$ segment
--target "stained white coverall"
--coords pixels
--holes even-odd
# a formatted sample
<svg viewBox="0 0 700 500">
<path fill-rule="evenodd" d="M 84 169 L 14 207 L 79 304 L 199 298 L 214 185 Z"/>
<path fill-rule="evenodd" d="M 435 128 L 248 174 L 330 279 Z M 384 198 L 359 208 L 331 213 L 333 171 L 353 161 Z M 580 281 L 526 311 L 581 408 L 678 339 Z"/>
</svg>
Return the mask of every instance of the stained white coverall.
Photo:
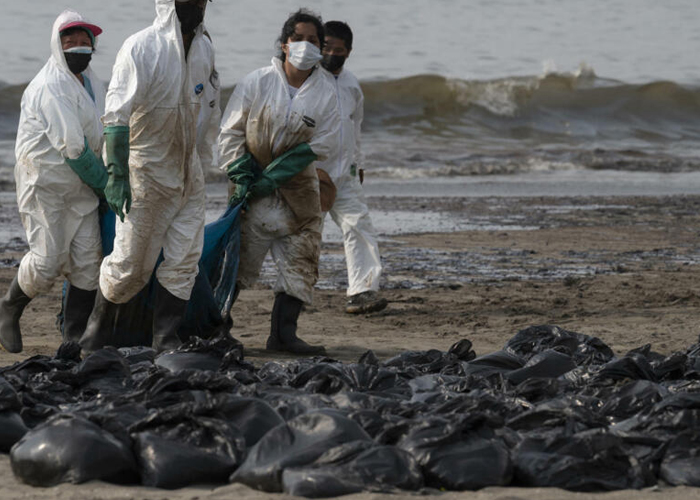
<svg viewBox="0 0 700 500">
<path fill-rule="evenodd" d="M 237 85 L 224 113 L 219 138 L 219 164 L 222 169 L 249 151 L 254 156 L 261 168 L 265 168 L 272 160 L 301 143 L 307 143 L 320 160 L 325 159 L 336 145 L 339 125 L 335 98 L 331 84 L 318 65 L 292 97 L 281 59 L 274 57 L 271 65 L 252 72 Z M 274 288 L 275 293 L 283 292 L 307 303 L 312 303 L 314 285 L 317 280 L 321 238 L 321 217 L 318 178 L 316 172 L 316 161 L 271 195 L 252 201 L 242 219 L 240 259 L 238 281 L 242 288 L 248 288 L 257 280 L 265 255 L 270 250 L 278 271 L 278 278 Z"/>
<path fill-rule="evenodd" d="M 54 22 L 51 38 L 51 57 L 25 90 L 21 102 L 21 111 L 15 150 L 16 157 L 15 176 L 18 206 L 22 222 L 26 231 L 30 251 L 22 259 L 18 273 L 18 282 L 23 292 L 30 298 L 48 291 L 58 276 L 64 276 L 76 287 L 89 291 L 97 289 L 100 262 L 102 257 L 98 212 L 98 198 L 90 187 L 82 181 L 66 163 L 66 159 L 77 159 L 85 149 L 85 140 L 96 155 L 100 157 L 103 142 L 100 118 L 104 109 L 105 97 L 104 86 L 89 67 L 81 74 L 88 80 L 94 95 L 95 101 L 78 78 L 68 69 L 60 39 L 59 28 L 73 21 L 86 21 L 81 15 L 72 11 L 63 11 Z"/>
<path fill-rule="evenodd" d="M 116 303 L 126 303 L 147 284 L 162 248 L 164 259 L 157 271 L 156 277 L 162 286 L 179 299 L 189 300 L 202 250 L 205 218 L 205 189 L 202 168 L 196 147 L 198 118 L 204 87 L 214 72 L 214 51 L 210 40 L 203 35 L 204 25 L 198 26 L 186 59 L 174 0 L 156 0 L 156 18 L 153 25 L 129 37 L 118 53 L 107 94 L 103 126 L 130 126 L 129 178 L 132 200 L 131 208 L 123 223 L 117 220 L 114 250 L 101 264 L 100 288 L 106 300 Z"/>
<path fill-rule="evenodd" d="M 324 69 L 324 74 L 333 82 L 335 95 L 337 99 L 341 123 L 338 145 L 327 160 L 316 165 L 328 173 L 335 185 L 337 190 L 335 202 L 329 212 L 332 219 L 340 228 L 343 234 L 349 285 L 347 291 L 348 297 L 367 291 L 378 291 L 382 268 L 375 230 L 372 223 L 362 187 L 357 173 L 361 165 L 360 133 L 363 116 L 364 97 L 358 79 L 348 70 L 344 68 L 337 77 Z"/>
<path fill-rule="evenodd" d="M 217 155 L 217 141 L 222 113 L 220 105 L 220 82 L 218 72 L 214 68 L 205 84 L 201 97 L 200 112 L 198 116 L 197 127 L 197 150 L 205 177 L 219 174 Z M 207 71 L 210 62 L 209 60 L 192 61 L 195 72 Z M 211 39 L 205 34 L 205 36 L 211 43 Z M 201 69 L 197 67 L 201 65 L 206 67 Z"/>
</svg>

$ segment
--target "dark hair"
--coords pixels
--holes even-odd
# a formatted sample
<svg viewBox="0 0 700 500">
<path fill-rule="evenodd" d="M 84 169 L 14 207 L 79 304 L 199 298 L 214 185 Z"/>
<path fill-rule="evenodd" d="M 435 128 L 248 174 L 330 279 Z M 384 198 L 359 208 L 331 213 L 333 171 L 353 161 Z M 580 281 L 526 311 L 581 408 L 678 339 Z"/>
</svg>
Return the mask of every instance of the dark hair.
<svg viewBox="0 0 700 500">
<path fill-rule="evenodd" d="M 330 21 L 325 23 L 324 27 L 325 31 L 325 36 L 329 36 L 343 40 L 348 51 L 352 50 L 353 39 L 353 35 L 352 31 L 348 25 L 341 21 Z"/>
<path fill-rule="evenodd" d="M 321 16 L 305 8 L 302 8 L 289 16 L 282 28 L 281 34 L 278 40 L 279 50 L 279 57 L 283 62 L 286 60 L 286 56 L 280 47 L 288 42 L 287 41 L 295 32 L 295 28 L 298 23 L 310 23 L 315 25 L 320 44 L 320 48 L 322 51 L 325 41 L 325 32 Z"/>
</svg>

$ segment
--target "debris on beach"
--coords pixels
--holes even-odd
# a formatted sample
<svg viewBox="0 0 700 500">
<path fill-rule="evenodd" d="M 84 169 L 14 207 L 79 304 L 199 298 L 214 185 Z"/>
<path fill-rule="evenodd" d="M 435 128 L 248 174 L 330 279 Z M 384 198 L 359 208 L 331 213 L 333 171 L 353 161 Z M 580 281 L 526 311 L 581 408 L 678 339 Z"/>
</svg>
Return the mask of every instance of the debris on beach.
<svg viewBox="0 0 700 500">
<path fill-rule="evenodd" d="M 258 368 L 244 359 L 240 344 L 224 337 L 206 341 L 195 337 L 176 350 L 156 356 L 150 348 L 104 348 L 81 360 L 78 344 L 63 344 L 54 357 L 36 356 L 0 370 L 0 449 L 10 453 L 12 472 L 23 482 L 37 487 L 94 480 L 172 489 L 198 484 L 242 483 L 254 489 L 310 497 L 329 497 L 364 491 L 374 492 L 475 490 L 489 486 L 553 487 L 592 492 L 650 487 L 659 484 L 700 486 L 700 460 L 697 456 L 700 403 L 700 344 L 664 357 L 645 345 L 618 358 L 602 340 L 551 326 L 535 326 L 520 331 L 499 351 L 477 356 L 468 340 L 459 341 L 448 351 L 408 351 L 382 362 L 369 350 L 355 363 L 342 363 L 328 357 L 268 362 Z"/>
</svg>

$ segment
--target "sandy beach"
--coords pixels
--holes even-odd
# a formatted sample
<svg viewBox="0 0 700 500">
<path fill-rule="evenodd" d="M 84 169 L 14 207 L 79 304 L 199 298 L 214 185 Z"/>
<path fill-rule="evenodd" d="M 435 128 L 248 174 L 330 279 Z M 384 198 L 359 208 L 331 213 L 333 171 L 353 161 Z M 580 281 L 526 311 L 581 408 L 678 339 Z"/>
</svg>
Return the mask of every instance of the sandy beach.
<svg viewBox="0 0 700 500">
<path fill-rule="evenodd" d="M 390 304 L 385 311 L 362 316 L 344 314 L 342 245 L 337 241 L 325 242 L 316 301 L 301 314 L 298 333 L 309 342 L 325 344 L 331 357 L 350 363 L 369 349 L 382 359 L 406 350 L 446 349 L 462 338 L 471 340 L 478 355 L 497 350 L 521 328 L 548 323 L 603 339 L 618 355 L 648 343 L 654 351 L 666 354 L 683 349 L 697 342 L 700 331 L 700 257 L 700 196 L 676 196 L 552 197 L 458 197 L 438 198 L 371 196 L 368 201 L 378 221 L 393 214 L 411 214 L 414 225 L 424 217 L 426 222 L 423 231 L 381 231 L 381 249 L 386 271 L 383 292 Z M 12 476 L 7 455 L 0 457 L 0 498 L 107 498 L 111 499 L 277 498 L 235 484 L 215 489 L 200 487 L 173 491 L 118 487 L 100 483 L 40 489 L 22 485 Z M 242 293 L 233 311 L 234 336 L 245 344 L 247 359 L 258 365 L 271 358 L 264 348 L 273 300 L 268 266 L 258 287 Z M 61 341 L 54 323 L 59 307 L 60 284 L 56 284 L 51 293 L 33 300 L 22 318 L 25 352 L 15 355 L 0 352 L 0 365 L 4 366 L 36 354 L 53 355 Z M 491 488 L 477 492 L 447 493 L 440 498 L 489 499 L 605 499 L 700 498 L 700 489 L 660 487 L 650 489 L 596 494 L 580 494 L 551 489 Z M 5 292 L 23 252 L 20 242 L 0 242 L 0 292 Z M 474 230 L 430 232 L 432 220 L 473 221 Z M 17 223 L 7 202 L 0 206 L 0 218 L 7 228 Z M 350 497 L 364 500 L 383 496 L 368 493 Z"/>
</svg>

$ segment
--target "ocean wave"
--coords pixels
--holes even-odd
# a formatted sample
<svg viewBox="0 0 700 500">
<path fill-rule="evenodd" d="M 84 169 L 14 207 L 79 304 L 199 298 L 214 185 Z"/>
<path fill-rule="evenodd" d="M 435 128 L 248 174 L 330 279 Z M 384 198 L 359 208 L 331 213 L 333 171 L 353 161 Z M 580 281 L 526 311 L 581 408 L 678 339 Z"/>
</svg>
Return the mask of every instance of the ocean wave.
<svg viewBox="0 0 700 500">
<path fill-rule="evenodd" d="M 592 68 L 583 66 L 571 74 L 549 71 L 541 75 L 526 77 L 509 77 L 492 80 L 467 80 L 427 74 L 403 78 L 362 82 L 365 99 L 365 121 L 363 127 L 363 151 L 367 165 L 381 175 L 399 177 L 503 174 L 576 168 L 640 171 L 678 172 L 700 170 L 700 89 L 668 81 L 631 84 L 599 77 Z M 0 82 L 0 143 L 15 140 L 21 96 L 26 85 L 4 85 Z M 233 86 L 222 90 L 222 105 L 226 105 Z"/>
<path fill-rule="evenodd" d="M 612 136 L 637 137 L 643 134 L 646 140 L 676 140 L 687 136 L 700 137 L 700 89 L 685 87 L 674 82 L 662 81 L 634 85 L 598 78 L 591 69 L 570 74 L 550 73 L 535 77 L 512 77 L 489 81 L 451 79 L 437 75 L 421 75 L 395 80 L 364 82 L 366 120 L 369 127 L 400 130 L 406 128 L 420 129 L 422 133 L 468 135 L 496 134 L 517 137 L 532 135 L 580 137 Z"/>
<path fill-rule="evenodd" d="M 584 65 L 573 73 L 548 72 L 540 76 L 503 78 L 489 81 L 457 79 L 428 74 L 396 79 L 362 82 L 365 99 L 365 121 L 367 130 L 379 129 L 404 133 L 407 128 L 419 134 L 448 135 L 485 135 L 486 131 L 518 137 L 533 134 L 591 137 L 609 134 L 624 136 L 644 136 L 645 140 L 676 140 L 687 136 L 700 137 L 700 90 L 669 81 L 659 81 L 642 84 L 630 84 L 598 77 L 593 69 Z M 17 123 L 21 95 L 27 85 L 8 85 L 0 82 L 0 131 L 14 129 Z M 226 103 L 233 87 L 223 89 L 222 106 Z"/>
</svg>

